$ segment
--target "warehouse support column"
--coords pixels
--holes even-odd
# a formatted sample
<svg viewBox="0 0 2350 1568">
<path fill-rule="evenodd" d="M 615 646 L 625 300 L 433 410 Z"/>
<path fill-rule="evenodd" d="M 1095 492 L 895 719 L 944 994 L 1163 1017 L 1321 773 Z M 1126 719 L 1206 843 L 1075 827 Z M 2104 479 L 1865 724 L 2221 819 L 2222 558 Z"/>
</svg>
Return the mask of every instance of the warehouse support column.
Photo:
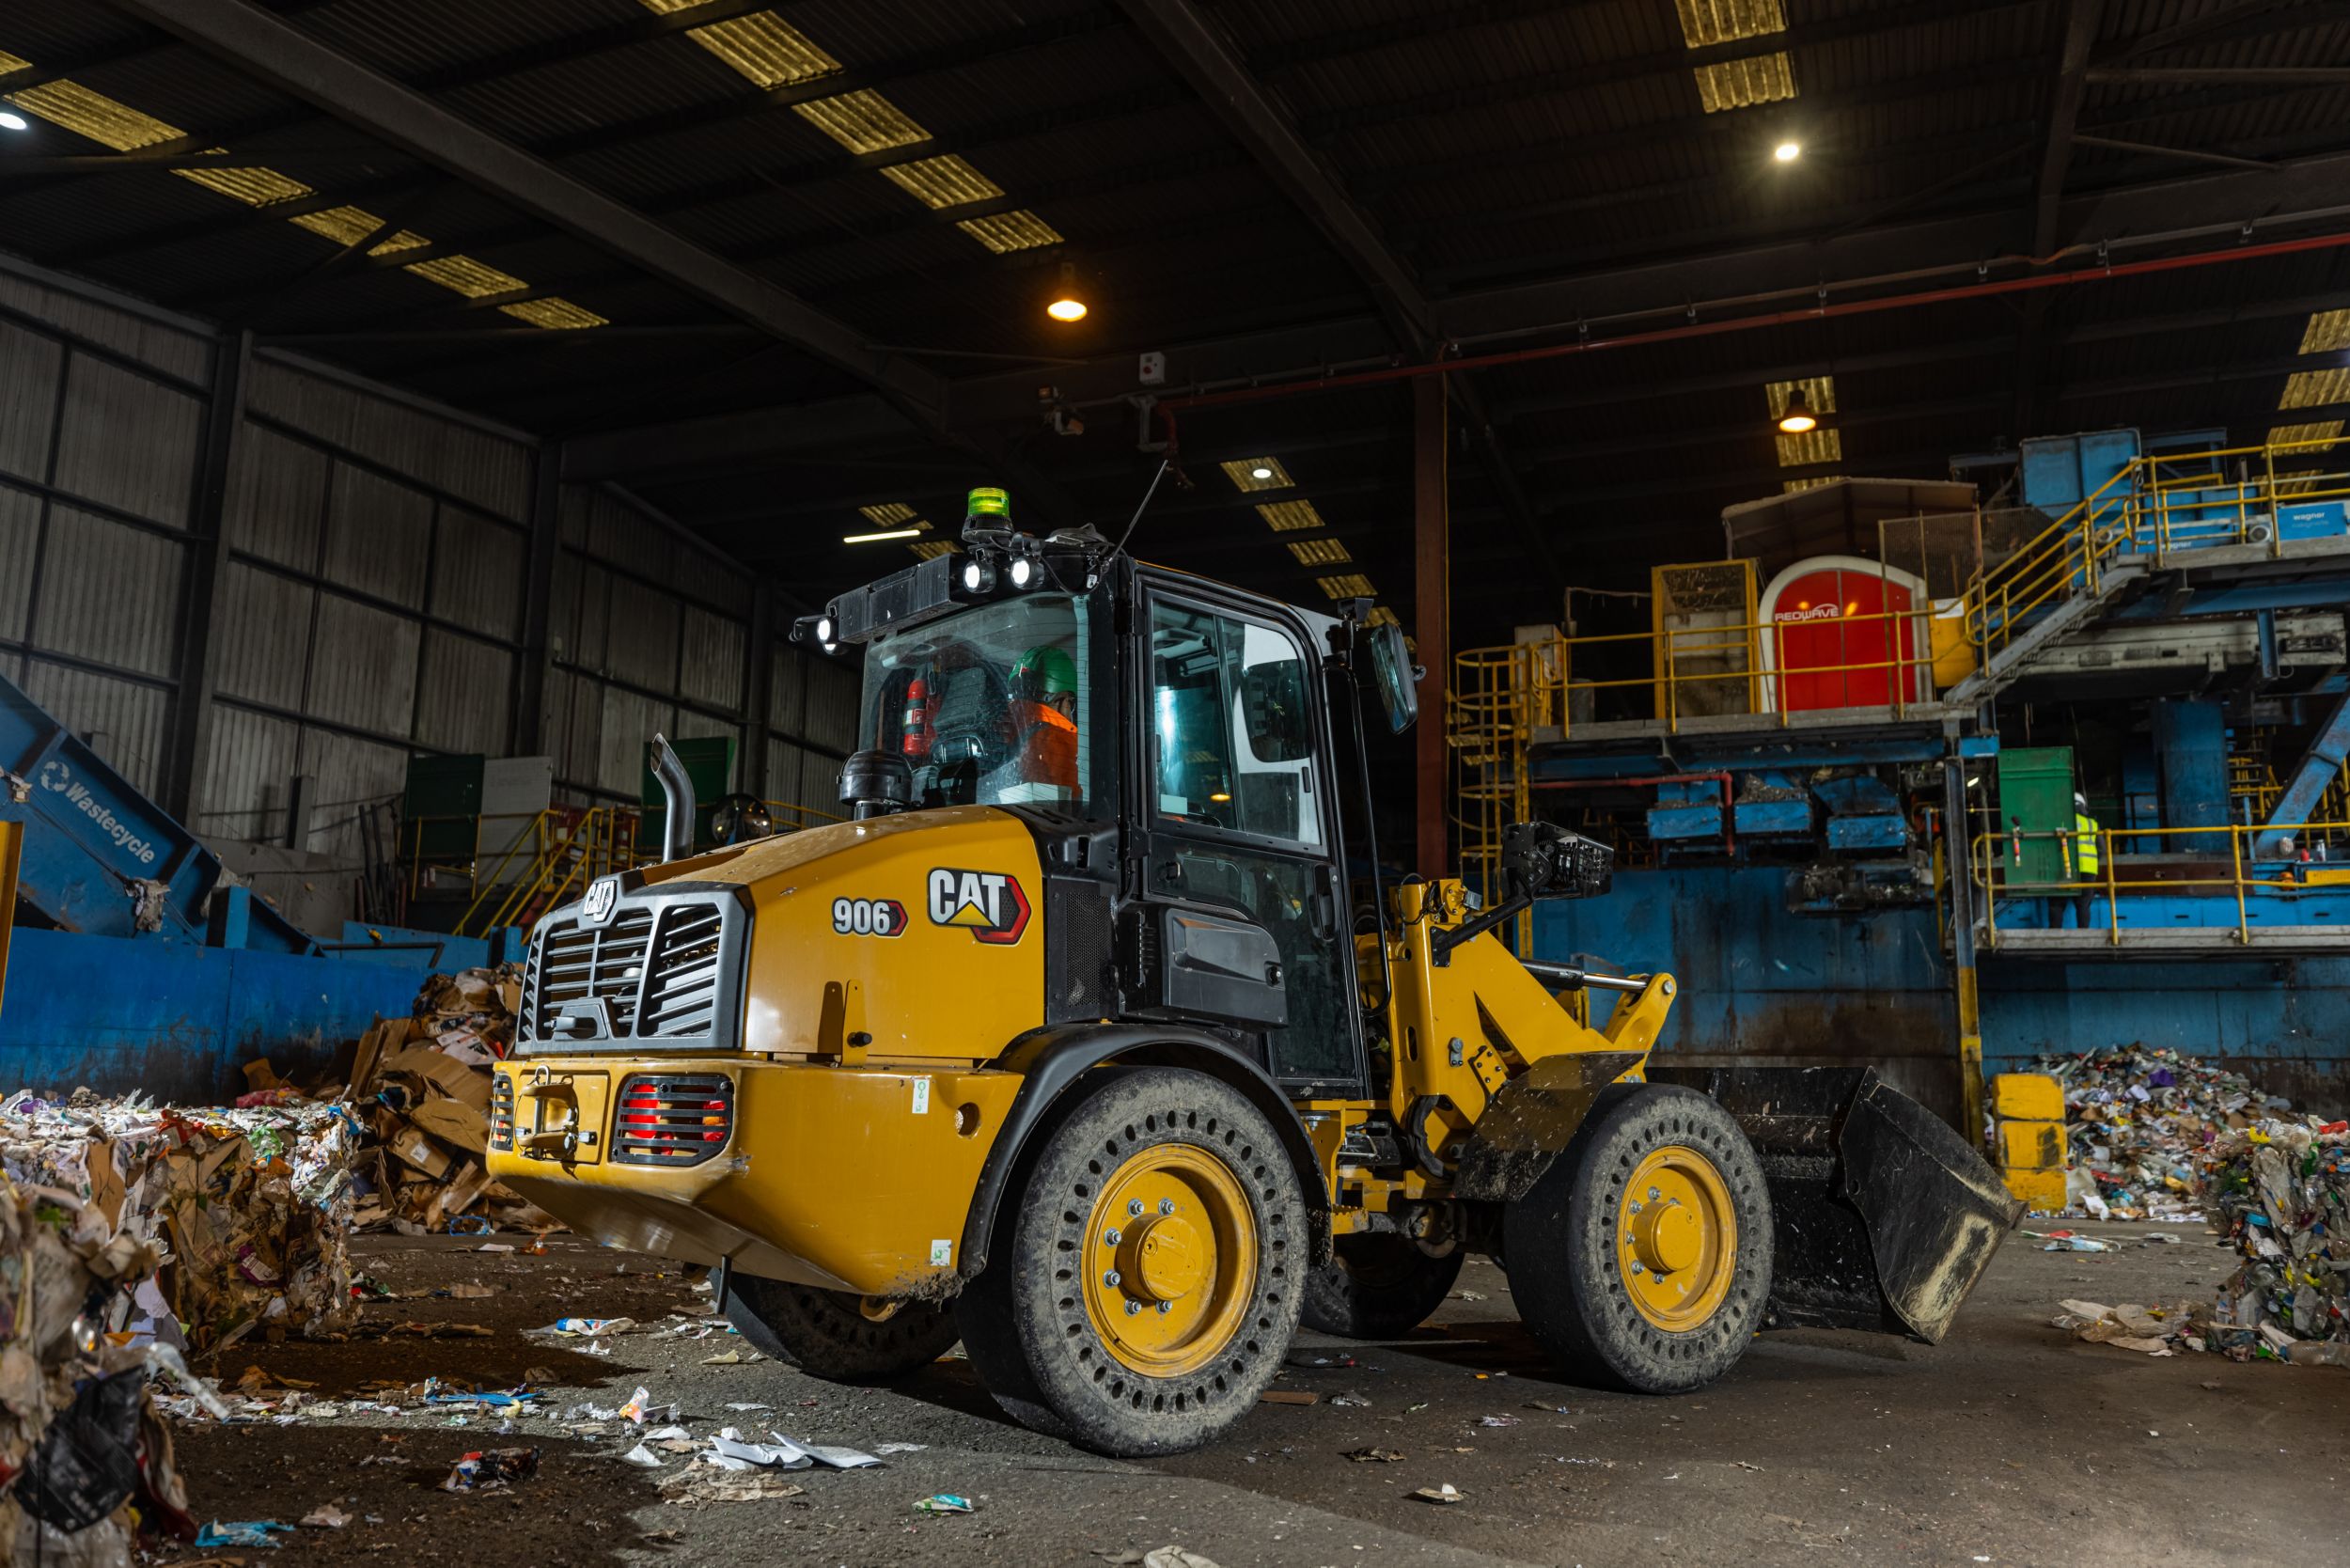
<svg viewBox="0 0 2350 1568">
<path fill-rule="evenodd" d="M 183 823 L 194 825 L 200 784 L 211 749 L 215 683 L 212 635 L 225 589 L 225 566 L 229 546 L 227 510 L 236 434 L 242 423 L 253 338 L 248 332 L 215 341 L 212 394 L 207 406 L 184 587 L 185 598 L 176 663 L 179 677 L 162 779 L 164 807 Z M 0 918 L 10 906 L 0 902 Z"/>
<path fill-rule="evenodd" d="M 1446 691 L 1449 668 L 1447 377 L 1420 376 L 1411 381 L 1414 397 L 1415 595 L 1417 655 L 1426 673 L 1419 689 L 1415 742 L 1417 870 L 1428 881 L 1455 874 L 1449 852 L 1446 790 Z"/>
<path fill-rule="evenodd" d="M 561 507 L 561 447 L 552 443 L 541 446 L 534 470 L 525 596 L 523 637 L 516 666 L 508 752 L 511 756 L 537 755 L 545 745 L 544 701 L 550 658 L 550 624 L 554 570 L 559 544 Z"/>
<path fill-rule="evenodd" d="M 747 755 L 739 776 L 746 792 L 763 800 L 771 798 L 769 773 L 773 674 L 776 641 L 777 606 L 776 583 L 763 574 L 755 581 L 748 643 L 748 668 L 745 687 L 744 745 Z"/>
<path fill-rule="evenodd" d="M 1962 1130 L 1971 1142 L 1981 1142 L 1983 1125 L 1982 1045 L 1972 903 L 1971 862 L 1972 835 L 1966 787 L 1967 760 L 1956 754 L 1955 745 L 1945 767 L 1944 846 L 1952 942 L 1951 956 L 1956 1013 Z"/>
</svg>

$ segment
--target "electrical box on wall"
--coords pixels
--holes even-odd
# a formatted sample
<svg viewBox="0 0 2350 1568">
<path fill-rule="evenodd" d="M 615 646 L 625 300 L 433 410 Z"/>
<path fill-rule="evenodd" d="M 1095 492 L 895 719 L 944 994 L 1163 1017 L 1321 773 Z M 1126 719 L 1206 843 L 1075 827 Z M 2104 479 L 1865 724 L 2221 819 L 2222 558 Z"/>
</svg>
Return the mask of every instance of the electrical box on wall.
<svg viewBox="0 0 2350 1568">
<path fill-rule="evenodd" d="M 1152 351 L 1143 353 L 1139 355 L 1137 375 L 1139 384 L 1146 386 L 1158 386 L 1164 384 L 1166 378 L 1166 357 L 1163 352 Z"/>
</svg>

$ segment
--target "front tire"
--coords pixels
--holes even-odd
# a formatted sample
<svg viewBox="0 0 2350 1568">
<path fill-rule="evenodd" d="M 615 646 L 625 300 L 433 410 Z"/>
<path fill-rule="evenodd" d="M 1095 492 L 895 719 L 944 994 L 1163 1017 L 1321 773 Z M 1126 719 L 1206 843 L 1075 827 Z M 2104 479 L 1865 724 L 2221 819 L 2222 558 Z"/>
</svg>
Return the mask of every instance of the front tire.
<svg viewBox="0 0 2350 1568">
<path fill-rule="evenodd" d="M 1391 1339 L 1408 1332 L 1426 1320 L 1449 1294 L 1463 1267 L 1464 1254 L 1458 1248 L 1442 1258 L 1429 1256 L 1408 1237 L 1393 1232 L 1363 1232 L 1337 1238 L 1331 1262 L 1311 1273 L 1306 1279 L 1300 1321 L 1307 1326 L 1324 1333 L 1360 1340 Z"/>
<path fill-rule="evenodd" d="M 1242 1093 L 1218 1080 L 1188 1069 L 1113 1069 L 1093 1074 L 1081 1101 L 1045 1133 L 1024 1183 L 998 1221 L 987 1267 L 966 1291 L 958 1308 L 972 1365 L 999 1405 L 1024 1424 L 1104 1454 L 1126 1457 L 1180 1452 L 1214 1439 L 1248 1411 L 1277 1372 L 1295 1329 L 1308 1226 L 1297 1177 L 1270 1123 Z"/>
<path fill-rule="evenodd" d="M 727 1284 L 728 1319 L 753 1349 L 826 1381 L 858 1384 L 887 1382 L 936 1360 L 956 1343 L 960 1331 L 948 1309 L 906 1302 L 886 1307 L 848 1294 L 768 1278 L 730 1275 Z"/>
<path fill-rule="evenodd" d="M 1567 1149 L 1526 1196 L 1504 1210 L 1504 1237 L 1514 1296 L 1528 1328 L 1570 1376 L 1583 1383 L 1651 1393 L 1687 1392 L 1725 1373 L 1744 1352 L 1762 1314 L 1771 1277 L 1772 1218 L 1761 1163 L 1735 1120 L 1712 1098 L 1681 1087 L 1645 1086 L 1612 1088 L 1602 1095 Z"/>
</svg>

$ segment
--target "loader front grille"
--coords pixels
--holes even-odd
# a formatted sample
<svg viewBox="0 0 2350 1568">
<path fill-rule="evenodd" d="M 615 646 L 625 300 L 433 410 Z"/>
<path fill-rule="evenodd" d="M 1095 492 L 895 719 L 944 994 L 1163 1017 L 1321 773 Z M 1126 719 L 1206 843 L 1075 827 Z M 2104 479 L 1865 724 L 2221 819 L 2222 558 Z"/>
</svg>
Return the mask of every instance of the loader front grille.
<svg viewBox="0 0 2350 1568">
<path fill-rule="evenodd" d="M 611 1158 L 615 1163 L 668 1167 L 697 1166 L 722 1152 L 731 1133 L 735 1087 L 728 1075 L 714 1074 L 633 1074 L 624 1081 L 616 1120 Z"/>
<path fill-rule="evenodd" d="M 648 891 L 624 896 L 601 926 L 587 924 L 577 904 L 552 913 L 536 932 L 525 980 L 517 1048 L 539 1051 L 649 1043 L 666 1049 L 735 1049 L 747 928 L 744 906 L 732 889 L 709 889 Z"/>
</svg>

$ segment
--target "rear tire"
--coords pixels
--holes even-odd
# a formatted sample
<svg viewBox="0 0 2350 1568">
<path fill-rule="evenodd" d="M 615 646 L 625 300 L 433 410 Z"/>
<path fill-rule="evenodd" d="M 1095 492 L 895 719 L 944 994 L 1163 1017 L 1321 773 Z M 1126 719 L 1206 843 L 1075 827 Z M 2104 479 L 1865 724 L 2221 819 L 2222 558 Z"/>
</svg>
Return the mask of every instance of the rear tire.
<svg viewBox="0 0 2350 1568">
<path fill-rule="evenodd" d="M 728 1282 L 727 1316 L 753 1349 L 826 1381 L 869 1384 L 890 1380 L 935 1361 L 954 1345 L 960 1334 L 952 1312 L 944 1308 L 905 1302 L 881 1319 L 870 1315 L 861 1297 L 796 1283 L 730 1274 Z"/>
<path fill-rule="evenodd" d="M 1592 1385 L 1650 1393 L 1687 1392 L 1714 1381 L 1737 1362 L 1761 1321 L 1771 1278 L 1772 1219 L 1760 1161 L 1733 1118 L 1711 1098 L 1684 1088 L 1647 1085 L 1611 1089 L 1601 1096 L 1569 1147 L 1526 1196 L 1504 1211 L 1504 1237 L 1514 1297 L 1528 1327 L 1572 1379 Z"/>
<path fill-rule="evenodd" d="M 987 1268 L 965 1291 L 958 1309 L 973 1367 L 998 1404 L 1022 1423 L 1104 1454 L 1127 1457 L 1181 1452 L 1214 1439 L 1252 1408 L 1279 1368 L 1295 1328 L 1308 1225 L 1297 1176 L 1272 1126 L 1242 1093 L 1218 1080 L 1186 1069 L 1149 1068 L 1098 1073 L 1076 1091 L 1085 1097 L 1038 1137 L 1041 1146 L 997 1222 Z"/>
<path fill-rule="evenodd" d="M 1405 1334 L 1426 1320 L 1449 1293 L 1463 1267 L 1464 1254 L 1458 1248 L 1443 1258 L 1430 1256 L 1407 1237 L 1394 1232 L 1363 1232 L 1337 1238 L 1331 1262 L 1311 1273 L 1305 1281 L 1301 1316 L 1304 1326 L 1337 1336 L 1368 1340 L 1387 1339 Z"/>
</svg>

